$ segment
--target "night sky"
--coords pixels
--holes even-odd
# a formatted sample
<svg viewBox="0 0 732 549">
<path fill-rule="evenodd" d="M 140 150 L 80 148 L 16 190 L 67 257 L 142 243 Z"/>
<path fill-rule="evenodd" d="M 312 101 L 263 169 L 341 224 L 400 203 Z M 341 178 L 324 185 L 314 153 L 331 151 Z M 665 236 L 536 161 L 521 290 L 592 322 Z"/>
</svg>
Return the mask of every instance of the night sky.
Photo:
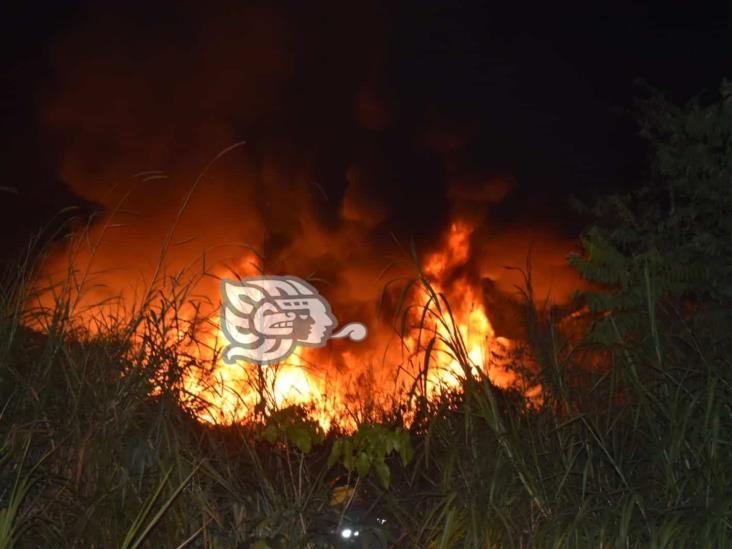
<svg viewBox="0 0 732 549">
<path fill-rule="evenodd" d="M 606 190 L 631 188 L 642 178 L 648 156 L 634 125 L 634 99 L 646 93 L 639 79 L 678 100 L 713 91 L 732 73 L 732 29 L 729 3 L 710 4 L 679 1 L 542 3 L 422 2 L 101 2 L 16 3 L 4 17 L 2 88 L 4 175 L 0 186 L 16 188 L 18 194 L 0 193 L 0 257 L 6 258 L 35 230 L 67 206 L 78 205 L 85 213 L 104 203 L 102 189 L 112 175 L 124 178 L 149 168 L 178 172 L 200 168 L 224 146 L 245 139 L 253 159 L 266 156 L 286 173 L 307 173 L 315 191 L 328 197 L 317 209 L 324 227 L 339 223 L 334 212 L 348 200 L 378 217 L 374 226 L 403 235 L 432 239 L 447 221 L 450 197 L 485 205 L 496 228 L 525 222 L 545 224 L 570 235 L 579 227 L 566 206 L 569 193 L 589 199 Z"/>
</svg>

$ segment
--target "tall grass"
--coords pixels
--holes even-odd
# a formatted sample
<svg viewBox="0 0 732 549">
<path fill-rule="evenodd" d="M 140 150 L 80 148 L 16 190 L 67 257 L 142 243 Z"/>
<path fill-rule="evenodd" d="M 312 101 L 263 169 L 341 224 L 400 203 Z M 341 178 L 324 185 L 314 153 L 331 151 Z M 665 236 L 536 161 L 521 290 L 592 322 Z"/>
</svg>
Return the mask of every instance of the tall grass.
<svg viewBox="0 0 732 549">
<path fill-rule="evenodd" d="M 335 430 L 323 437 L 309 422 L 306 411 L 267 410 L 261 420 L 227 427 L 202 424 L 195 419 L 194 403 L 179 388 L 186 369 L 204 367 L 186 350 L 197 334 L 195 319 L 181 331 L 179 310 L 193 299 L 185 280 L 164 278 L 128 319 L 109 317 L 86 331 L 74 303 L 85 286 L 72 277 L 57 289 L 51 308 L 38 309 L 32 253 L 6 272 L 0 288 L 0 547 L 389 547 L 732 547 L 732 372 L 729 327 L 701 316 L 689 317 L 669 304 L 648 299 L 647 326 L 632 339 L 592 343 L 580 322 L 558 318 L 556 309 L 536 307 L 529 272 L 525 279 L 526 340 L 513 365 L 542 386 L 542 405 L 531 404 L 520 392 L 500 390 L 473 368 L 447 302 L 422 276 L 413 283 L 431 296 L 425 316 L 446 324 L 440 342 L 460 363 L 465 373 L 461 389 L 429 400 L 416 383 L 411 405 L 381 415 L 387 428 L 399 427 L 405 414 L 413 418 L 408 430 L 415 455 L 408 461 L 386 452 L 389 480 L 328 459 L 336 441 L 349 439 Z M 340 534 L 346 525 L 360 535 L 346 539 Z M 423 369 L 430 368 L 429 348 L 424 349 Z M 168 335 L 185 333 L 188 341 Z"/>
</svg>

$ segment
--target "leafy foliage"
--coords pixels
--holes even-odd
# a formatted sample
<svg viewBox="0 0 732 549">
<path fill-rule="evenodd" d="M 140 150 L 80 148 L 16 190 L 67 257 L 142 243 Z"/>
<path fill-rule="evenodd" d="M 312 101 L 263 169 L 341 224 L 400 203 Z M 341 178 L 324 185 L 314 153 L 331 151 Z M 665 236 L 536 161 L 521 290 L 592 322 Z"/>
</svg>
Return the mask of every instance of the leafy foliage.
<svg viewBox="0 0 732 549">
<path fill-rule="evenodd" d="M 322 443 L 324 439 L 324 431 L 318 422 L 308 417 L 306 410 L 297 406 L 289 406 L 268 416 L 262 428 L 261 438 L 274 445 L 278 441 L 293 445 L 305 454 L 309 453 L 314 445 Z"/>
<path fill-rule="evenodd" d="M 406 467 L 411 461 L 414 453 L 409 434 L 402 426 L 391 429 L 379 424 L 362 424 L 355 433 L 348 437 L 337 439 L 333 444 L 328 460 L 328 468 L 340 462 L 348 472 L 356 471 L 359 477 L 366 477 L 373 469 L 380 484 L 384 489 L 388 489 L 391 477 L 391 472 L 385 460 L 389 454 L 396 453 L 400 456 L 402 465 Z"/>
<path fill-rule="evenodd" d="M 705 106 L 696 101 L 683 108 L 676 107 L 658 96 L 643 103 L 642 134 L 651 141 L 655 151 L 655 176 L 649 183 L 626 195 L 615 195 L 602 199 L 591 211 L 599 221 L 586 230 L 582 238 L 583 254 L 572 254 L 569 261 L 589 280 L 610 288 L 609 292 L 586 292 L 583 297 L 594 312 L 626 312 L 622 322 L 614 318 L 623 336 L 638 327 L 638 313 L 647 310 L 648 300 L 655 304 L 665 298 L 677 303 L 686 298 L 696 305 L 729 306 L 732 293 L 732 84 L 726 83 L 721 87 L 721 100 Z"/>
</svg>

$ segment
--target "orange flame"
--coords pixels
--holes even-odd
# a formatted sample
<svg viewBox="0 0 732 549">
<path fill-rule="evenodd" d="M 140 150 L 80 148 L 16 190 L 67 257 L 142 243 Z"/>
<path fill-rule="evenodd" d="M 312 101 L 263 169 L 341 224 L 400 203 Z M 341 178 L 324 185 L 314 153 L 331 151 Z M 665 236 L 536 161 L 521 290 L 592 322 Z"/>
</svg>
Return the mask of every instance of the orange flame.
<svg viewBox="0 0 732 549">
<path fill-rule="evenodd" d="M 446 238 L 446 246 L 429 257 L 423 269 L 436 296 L 445 298 L 450 309 L 445 311 L 445 305 L 441 303 L 435 324 L 436 343 L 433 349 L 434 360 L 428 375 L 428 392 L 434 393 L 443 387 L 455 389 L 466 374 L 455 352 L 464 344 L 465 358 L 474 375 L 480 370 L 487 374 L 492 383 L 503 388 L 511 386 L 517 382 L 517 375 L 501 364 L 501 358 L 506 356 L 511 349 L 512 341 L 502 337 L 496 337 L 479 293 L 466 274 L 456 274 L 470 260 L 470 238 L 473 228 L 459 221 L 452 224 Z M 449 288 L 445 285 L 449 278 Z M 451 332 L 456 327 L 457 333 Z"/>
<path fill-rule="evenodd" d="M 291 405 L 305 405 L 326 430 L 335 422 L 346 431 L 357 426 L 353 408 L 385 410 L 415 389 L 430 398 L 443 391 L 459 388 L 462 378 L 482 372 L 498 387 L 520 387 L 529 398 L 540 399 L 540 387 L 525 388 L 526 381 L 509 368 L 509 355 L 516 346 L 514 341 L 497 336 L 490 321 L 478 275 L 470 271 L 473 227 L 463 221 L 454 221 L 437 250 L 427 255 L 422 262 L 423 285 L 417 286 L 405 316 L 406 333 L 398 333 L 395 345 L 383 325 L 375 326 L 366 341 L 351 346 L 347 343 L 334 341 L 325 349 L 299 349 L 281 364 L 261 367 L 251 364 L 226 364 L 220 357 L 228 342 L 218 326 L 218 286 L 199 289 L 214 310 L 210 318 L 195 306 L 167 307 L 155 302 L 157 320 L 164 316 L 175 329 L 156 332 L 154 327 L 139 326 L 138 340 L 143 348 L 154 337 L 164 338 L 162 344 L 175 346 L 180 355 L 182 377 L 179 383 L 180 394 L 200 421 L 209 423 L 227 424 L 255 419 L 260 414 Z M 90 276 L 91 295 L 81 294 L 76 309 L 82 311 L 81 319 L 90 331 L 103 331 L 96 322 L 111 324 L 125 318 L 125 310 L 94 308 L 95 299 L 107 297 Z M 230 269 L 210 274 L 231 277 L 232 270 L 243 276 L 259 274 L 257 255 L 246 251 Z M 106 272 L 101 275 L 108 288 L 122 288 L 127 279 Z M 357 288 L 364 284 L 368 275 L 364 274 L 351 284 Z M 121 300 L 108 302 L 123 307 L 128 303 Z"/>
<path fill-rule="evenodd" d="M 456 389 L 467 373 L 474 375 L 481 369 L 495 385 L 505 388 L 520 383 L 516 373 L 507 368 L 507 355 L 513 347 L 513 341 L 495 336 L 477 284 L 460 271 L 469 263 L 471 227 L 459 221 L 452 224 L 441 249 L 429 255 L 424 263 L 423 272 L 434 292 L 434 297 L 423 287 L 418 293 L 419 307 L 412 307 L 409 313 L 410 331 L 402 340 L 402 350 L 407 350 L 407 359 L 396 366 L 416 378 L 424 363 L 425 333 L 435 339 L 431 347 L 425 388 L 428 396 L 433 396 L 445 389 Z M 311 349 L 300 349 L 283 364 L 261 367 L 250 364 L 230 365 L 214 358 L 212 370 L 205 375 L 190 369 L 183 383 L 184 390 L 203 404 L 196 413 L 202 421 L 216 423 L 232 423 L 252 418 L 256 411 L 268 406 L 278 408 L 295 404 L 311 406 L 314 415 L 326 430 L 334 420 L 344 429 L 356 427 L 347 414 L 348 402 L 344 385 L 311 365 L 319 361 Z M 364 370 L 363 358 L 356 352 L 343 353 L 344 362 L 356 372 Z M 217 327 L 209 337 L 208 345 L 215 353 L 228 343 Z M 465 372 L 458 355 L 464 349 L 462 364 L 468 363 L 472 372 Z M 536 387 L 526 392 L 527 396 L 536 396 L 540 388 Z M 449 305 L 449 313 L 441 300 L 443 295 Z M 438 295 L 440 303 L 433 302 Z"/>
</svg>

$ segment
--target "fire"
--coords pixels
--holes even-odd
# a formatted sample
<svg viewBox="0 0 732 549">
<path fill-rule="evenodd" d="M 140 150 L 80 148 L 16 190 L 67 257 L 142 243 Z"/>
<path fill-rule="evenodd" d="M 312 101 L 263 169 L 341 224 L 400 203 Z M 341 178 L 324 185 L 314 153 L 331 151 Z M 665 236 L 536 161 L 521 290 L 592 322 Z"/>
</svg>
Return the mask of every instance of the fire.
<svg viewBox="0 0 732 549">
<path fill-rule="evenodd" d="M 356 427 L 359 410 L 385 410 L 415 390 L 427 397 L 433 397 L 443 391 L 457 389 L 466 375 L 486 374 L 496 387 L 520 387 L 529 398 L 537 397 L 541 387 L 525 387 L 525 380 L 508 367 L 516 342 L 496 335 L 486 308 L 481 282 L 471 248 L 474 228 L 464 221 L 457 220 L 450 225 L 436 250 L 422 258 L 422 284 L 415 284 L 408 299 L 411 304 L 400 321 L 407 330 L 393 335 L 394 323 L 372 319 L 368 338 L 362 343 L 351 344 L 333 341 L 324 349 L 300 348 L 283 363 L 261 367 L 247 363 L 226 364 L 220 355 L 228 343 L 219 328 L 219 279 L 261 274 L 259 257 L 252 251 L 239 252 L 235 264 L 218 267 L 187 290 L 174 286 L 171 293 L 178 295 L 203 295 L 208 306 L 170 306 L 177 298 L 165 297 L 162 289 L 156 291 L 155 314 L 152 323 L 163 322 L 160 326 L 142 324 L 138 329 L 137 340 L 143 349 L 156 337 L 166 339 L 160 344 L 175 348 L 181 362 L 178 385 L 182 399 L 200 421 L 213 424 L 228 424 L 247 421 L 289 405 L 305 405 L 326 430 L 334 422 L 346 430 Z M 124 323 L 124 312 L 94 307 L 95 300 L 109 302 L 105 294 L 99 294 L 97 280 L 91 279 L 93 291 L 80 295 L 75 310 L 82 311 L 80 321 L 92 331 L 115 318 Z M 355 269 L 349 272 L 353 287 L 360 291 L 368 282 L 369 270 Z M 103 279 L 108 288 L 123 288 L 124 281 L 104 272 Z M 345 292 L 339 296 L 341 305 L 348 302 L 352 294 Z M 343 247 L 353 246 L 352 235 L 345 234 Z M 312 240 L 325 239 L 322 234 L 313 234 Z M 342 321 L 341 312 L 336 308 L 333 312 Z M 126 300 L 112 301 L 126 306 Z"/>
<path fill-rule="evenodd" d="M 466 374 L 450 343 L 464 343 L 466 355 L 473 376 L 480 370 L 487 374 L 492 383 L 503 388 L 511 386 L 517 382 L 517 375 L 502 364 L 513 343 L 505 338 L 496 336 L 485 309 L 482 298 L 466 274 L 461 272 L 470 259 L 470 239 L 473 229 L 464 222 L 459 221 L 452 224 L 445 239 L 446 245 L 427 259 L 423 269 L 436 296 L 445 296 L 451 312 L 445 311 L 443 306 L 434 323 L 434 334 L 438 340 L 433 348 L 434 364 L 428 375 L 428 392 L 434 393 L 445 387 L 449 389 L 457 387 Z M 457 328 L 459 339 L 450 331 L 453 327 Z M 410 338 L 410 343 L 415 344 L 414 340 Z"/>
<path fill-rule="evenodd" d="M 295 352 L 285 363 L 262 367 L 252 364 L 228 364 L 222 360 L 214 360 L 212 371 L 188 370 L 183 383 L 185 393 L 194 396 L 194 400 L 198 403 L 197 415 L 200 420 L 214 424 L 227 424 L 251 419 L 259 410 L 264 411 L 269 405 L 277 409 L 292 405 L 304 405 L 313 407 L 313 413 L 326 430 L 331 424 L 331 416 L 323 408 L 325 382 L 310 373 L 300 350 Z M 211 348 L 219 350 L 225 346 L 223 335 L 218 331 L 212 338 L 217 341 Z"/>
<path fill-rule="evenodd" d="M 465 268 L 470 260 L 470 239 L 473 228 L 459 221 L 452 224 L 440 249 L 429 255 L 424 262 L 423 272 L 433 291 L 434 296 L 423 286 L 416 293 L 417 306 L 413 306 L 408 312 L 410 329 L 402 341 L 402 351 L 406 350 L 406 360 L 395 358 L 394 352 L 386 354 L 392 362 L 394 371 L 400 369 L 416 378 L 424 362 L 427 339 L 434 336 L 424 390 L 432 397 L 445 389 L 457 389 L 466 373 L 456 352 L 464 344 L 464 363 L 468 361 L 472 376 L 480 369 L 498 387 L 509 387 L 518 383 L 517 375 L 506 367 L 506 356 L 512 349 L 513 341 L 496 336 L 485 309 L 477 281 L 471 279 Z M 312 349 L 300 349 L 283 364 L 260 367 L 252 364 L 228 364 L 213 358 L 211 371 L 203 373 L 191 369 L 184 381 L 185 393 L 195 396 L 200 405 L 197 414 L 202 421 L 213 423 L 230 423 L 246 420 L 267 407 L 278 408 L 296 404 L 308 406 L 326 430 L 335 419 L 345 429 L 355 426 L 349 417 L 345 383 L 333 377 L 331 369 L 315 366 L 322 361 Z M 342 358 L 349 371 L 363 373 L 367 368 L 358 348 L 343 352 Z M 216 326 L 209 336 L 208 346 L 216 355 L 227 343 Z M 442 302 L 442 295 L 448 301 L 452 318 Z M 384 390 L 388 382 L 381 380 L 379 389 Z M 439 295 L 439 304 L 435 302 L 434 297 Z"/>
</svg>

